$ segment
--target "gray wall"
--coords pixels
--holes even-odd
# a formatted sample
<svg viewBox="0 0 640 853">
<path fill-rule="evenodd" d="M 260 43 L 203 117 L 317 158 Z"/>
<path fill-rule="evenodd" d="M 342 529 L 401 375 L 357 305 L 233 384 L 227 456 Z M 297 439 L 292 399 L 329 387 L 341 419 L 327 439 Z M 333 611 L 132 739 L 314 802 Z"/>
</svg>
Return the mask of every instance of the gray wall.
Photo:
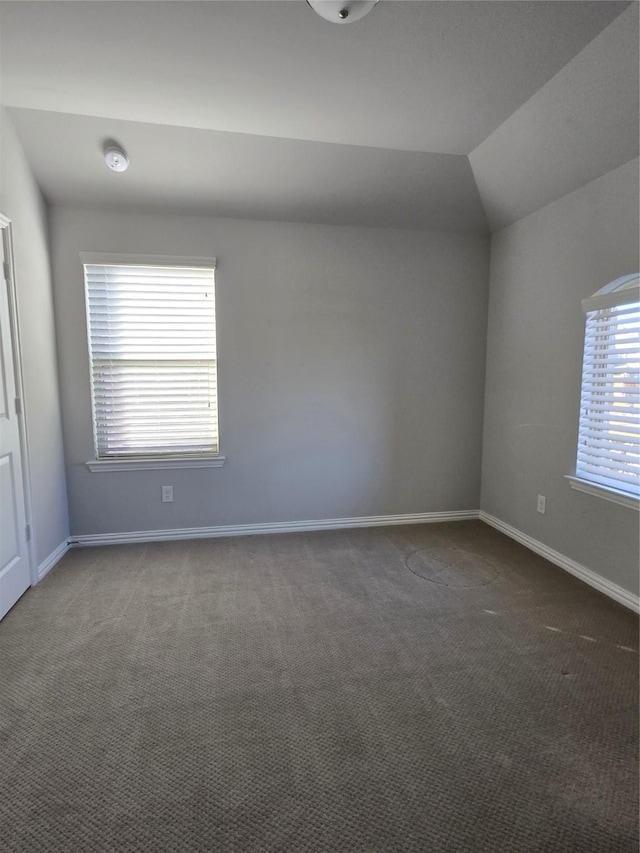
<svg viewBox="0 0 640 853">
<path fill-rule="evenodd" d="M 27 424 L 32 498 L 32 522 L 37 564 L 41 564 L 68 536 L 67 502 L 60 411 L 46 208 L 10 119 L 3 110 L 0 115 L 0 211 L 12 221 L 18 310 L 22 349 L 25 392 L 25 415 Z"/>
<path fill-rule="evenodd" d="M 479 499 L 488 273 L 488 239 L 441 233 L 170 216 L 52 208 L 51 228 L 62 402 L 72 534 L 81 534 L 467 509 L 477 508 Z M 228 459 L 223 469 L 90 473 L 84 464 L 92 455 L 89 371 L 80 251 L 218 257 L 217 288 L 221 449 Z M 174 485 L 174 504 L 160 503 L 160 485 Z"/>
<path fill-rule="evenodd" d="M 575 470 L 584 323 L 581 300 L 619 276 L 638 271 L 638 160 L 634 160 L 496 233 L 492 240 L 482 487 L 482 509 L 629 590 L 638 593 L 639 542 L 639 512 L 572 490 L 564 476 Z M 536 495 L 547 496 L 546 515 L 536 513 Z"/>
<path fill-rule="evenodd" d="M 637 157 L 639 152 L 638 120 L 639 48 L 638 2 L 632 4 L 471 152 L 469 158 L 492 231 L 505 227 Z"/>
</svg>

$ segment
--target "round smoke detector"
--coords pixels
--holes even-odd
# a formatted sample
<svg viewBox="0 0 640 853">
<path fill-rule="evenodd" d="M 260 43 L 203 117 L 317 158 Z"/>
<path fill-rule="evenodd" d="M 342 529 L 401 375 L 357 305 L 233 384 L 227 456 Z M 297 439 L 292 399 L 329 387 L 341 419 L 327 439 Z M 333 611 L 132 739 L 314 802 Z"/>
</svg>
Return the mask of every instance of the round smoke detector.
<svg viewBox="0 0 640 853">
<path fill-rule="evenodd" d="M 129 165 L 129 160 L 127 154 L 123 149 L 116 147 L 108 147 L 105 152 L 105 160 L 106 164 L 112 171 L 119 172 L 125 171 Z"/>
</svg>

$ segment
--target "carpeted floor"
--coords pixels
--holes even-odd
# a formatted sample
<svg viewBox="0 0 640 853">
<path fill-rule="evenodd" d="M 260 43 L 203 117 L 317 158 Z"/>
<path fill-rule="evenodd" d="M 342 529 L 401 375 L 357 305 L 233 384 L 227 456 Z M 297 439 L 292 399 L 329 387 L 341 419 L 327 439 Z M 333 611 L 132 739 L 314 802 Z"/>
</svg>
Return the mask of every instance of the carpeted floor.
<svg viewBox="0 0 640 853">
<path fill-rule="evenodd" d="M 637 723 L 638 625 L 636 616 L 482 523 L 464 523 L 120 546 L 72 551 L 40 585 L 27 593 L 0 625 L 1 705 L 0 848 L 8 853 L 46 851 L 210 851 L 223 853 L 381 851 L 500 853 L 637 851 Z"/>
</svg>

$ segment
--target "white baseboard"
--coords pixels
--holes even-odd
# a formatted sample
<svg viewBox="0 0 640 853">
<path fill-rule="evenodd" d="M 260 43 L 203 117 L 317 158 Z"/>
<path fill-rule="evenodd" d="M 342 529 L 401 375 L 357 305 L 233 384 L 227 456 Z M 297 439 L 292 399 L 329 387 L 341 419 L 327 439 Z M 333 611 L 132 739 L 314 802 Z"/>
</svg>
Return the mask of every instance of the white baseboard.
<svg viewBox="0 0 640 853">
<path fill-rule="evenodd" d="M 54 567 L 67 552 L 70 548 L 69 541 L 65 540 L 39 565 L 37 571 L 38 581 L 42 580 L 45 575 Z"/>
<path fill-rule="evenodd" d="M 38 567 L 39 580 L 57 563 L 70 547 L 113 545 L 194 539 L 284 533 L 443 522 L 479 519 L 632 610 L 640 613 L 640 598 L 627 590 L 486 512 L 477 510 L 421 513 L 283 522 L 123 532 L 119 533 L 81 535 L 70 537 L 67 543 L 63 543 Z"/>
<path fill-rule="evenodd" d="M 478 510 L 460 511 L 422 513 L 299 521 L 174 529 L 125 532 L 121 533 L 99 534 L 72 536 L 69 541 L 71 546 L 90 546 L 206 538 L 312 531 L 441 522 L 478 519 Z"/>
<path fill-rule="evenodd" d="M 577 577 L 589 585 L 637 613 L 640 613 L 640 598 L 629 591 L 535 539 L 497 518 L 483 511 L 479 511 L 479 519 L 488 524 L 558 566 Z"/>
</svg>

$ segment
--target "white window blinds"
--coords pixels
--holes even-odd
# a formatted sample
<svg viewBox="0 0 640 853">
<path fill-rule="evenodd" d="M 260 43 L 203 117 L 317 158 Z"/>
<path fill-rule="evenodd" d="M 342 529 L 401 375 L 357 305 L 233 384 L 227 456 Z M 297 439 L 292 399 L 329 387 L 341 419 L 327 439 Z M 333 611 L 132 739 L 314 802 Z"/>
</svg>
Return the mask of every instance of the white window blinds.
<svg viewBox="0 0 640 853">
<path fill-rule="evenodd" d="M 636 281 L 634 287 L 596 295 L 583 303 L 586 311 L 586 321 L 578 447 L 576 475 L 593 483 L 640 498 L 640 296 Z"/>
<path fill-rule="evenodd" d="M 85 276 L 96 458 L 218 454 L 214 268 L 117 264 L 84 264 Z"/>
</svg>

